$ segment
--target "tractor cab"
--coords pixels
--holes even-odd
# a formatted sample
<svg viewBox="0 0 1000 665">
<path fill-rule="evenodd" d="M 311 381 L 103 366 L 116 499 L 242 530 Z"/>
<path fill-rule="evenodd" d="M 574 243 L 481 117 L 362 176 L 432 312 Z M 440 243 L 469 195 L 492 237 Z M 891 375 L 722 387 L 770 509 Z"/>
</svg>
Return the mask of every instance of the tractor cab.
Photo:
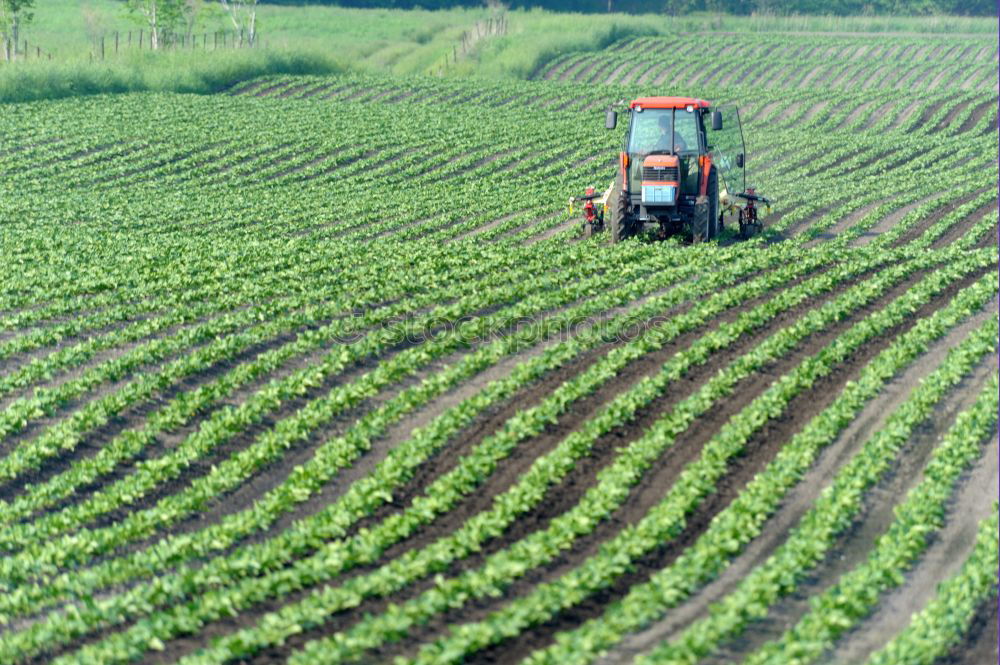
<svg viewBox="0 0 1000 665">
<path fill-rule="evenodd" d="M 745 184 L 743 140 L 738 111 L 732 106 L 714 110 L 708 101 L 687 97 L 644 97 L 633 100 L 628 106 L 629 122 L 620 159 L 615 218 L 620 222 L 612 225 L 612 241 L 643 231 L 655 231 L 661 238 L 683 232 L 695 239 L 708 240 L 720 231 L 720 197 L 727 192 L 742 192 Z M 606 128 L 613 129 L 617 124 L 617 112 L 612 110 L 607 113 Z"/>
</svg>

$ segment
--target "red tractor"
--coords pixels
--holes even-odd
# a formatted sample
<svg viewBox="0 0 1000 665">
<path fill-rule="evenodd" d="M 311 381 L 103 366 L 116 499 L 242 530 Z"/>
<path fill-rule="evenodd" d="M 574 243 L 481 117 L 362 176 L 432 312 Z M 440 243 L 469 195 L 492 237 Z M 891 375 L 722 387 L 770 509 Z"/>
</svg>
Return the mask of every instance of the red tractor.
<svg viewBox="0 0 1000 665">
<path fill-rule="evenodd" d="M 721 232 L 725 210 L 738 211 L 741 236 L 748 237 L 762 228 L 753 202 L 771 203 L 745 187 L 745 149 L 738 110 L 732 106 L 713 110 L 708 101 L 687 97 L 646 97 L 633 100 L 627 107 L 630 119 L 619 161 L 618 175 L 608 190 L 599 195 L 590 187 L 585 196 L 571 199 L 584 201 L 584 234 L 588 236 L 609 226 L 612 243 L 649 231 L 659 238 L 681 234 L 695 242 L 712 239 Z M 609 109 L 605 126 L 611 130 L 617 126 L 618 112 Z M 738 197 L 746 202 L 742 206 L 734 200 Z"/>
</svg>

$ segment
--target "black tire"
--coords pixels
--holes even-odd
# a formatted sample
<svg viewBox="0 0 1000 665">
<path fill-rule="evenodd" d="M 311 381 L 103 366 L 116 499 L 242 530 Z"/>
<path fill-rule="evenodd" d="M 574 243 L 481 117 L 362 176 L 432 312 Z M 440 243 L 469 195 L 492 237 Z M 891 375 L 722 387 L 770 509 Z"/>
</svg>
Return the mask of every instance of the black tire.
<svg viewBox="0 0 1000 665">
<path fill-rule="evenodd" d="M 718 174 L 716 168 L 711 166 L 708 180 L 707 193 L 709 208 L 709 220 L 708 239 L 717 238 L 721 231 L 721 224 L 719 218 L 719 205 Z"/>
<path fill-rule="evenodd" d="M 711 226 L 710 217 L 710 205 L 707 197 L 698 197 L 690 224 L 690 230 L 692 238 L 692 243 L 699 243 L 709 239 L 709 231 Z"/>
<path fill-rule="evenodd" d="M 627 194 L 624 192 L 623 183 L 623 174 L 619 172 L 615 187 L 612 193 L 611 198 L 613 205 L 610 228 L 610 243 L 615 244 L 627 237 L 627 233 L 629 225 L 629 206 Z"/>
</svg>

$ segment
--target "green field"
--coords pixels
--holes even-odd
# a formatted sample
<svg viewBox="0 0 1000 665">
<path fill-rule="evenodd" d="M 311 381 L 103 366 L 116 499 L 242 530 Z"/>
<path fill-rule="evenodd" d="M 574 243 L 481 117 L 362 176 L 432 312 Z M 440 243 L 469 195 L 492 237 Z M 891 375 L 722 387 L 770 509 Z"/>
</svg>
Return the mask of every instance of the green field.
<svg viewBox="0 0 1000 665">
<path fill-rule="evenodd" d="M 386 42 L 418 23 L 357 13 L 370 52 L 270 52 L 315 69 L 243 79 L 212 95 L 151 91 L 67 97 L 7 105 L 0 128 L 0 539 L 0 663 L 444 663 L 841 664 L 982 663 L 996 658 L 998 386 L 997 40 L 992 33 L 903 19 L 793 19 L 770 33 L 690 21 L 676 34 L 636 17 L 633 33 L 594 48 L 519 51 L 512 41 L 491 65 L 478 49 L 463 71 L 435 75 L 437 33 L 424 43 L 427 59 L 393 60 Z M 761 234 L 741 240 L 730 215 L 717 241 L 586 239 L 568 198 L 613 180 L 624 129 L 605 131 L 602 111 L 613 101 L 651 94 L 684 94 L 741 106 L 750 182 L 775 202 Z M 472 11 L 434 15 L 446 33 L 478 15 Z M 236 69 L 263 52 L 228 56 Z M 521 56 L 531 67 L 500 71 Z M 343 73 L 318 71 L 344 61 Z"/>
</svg>

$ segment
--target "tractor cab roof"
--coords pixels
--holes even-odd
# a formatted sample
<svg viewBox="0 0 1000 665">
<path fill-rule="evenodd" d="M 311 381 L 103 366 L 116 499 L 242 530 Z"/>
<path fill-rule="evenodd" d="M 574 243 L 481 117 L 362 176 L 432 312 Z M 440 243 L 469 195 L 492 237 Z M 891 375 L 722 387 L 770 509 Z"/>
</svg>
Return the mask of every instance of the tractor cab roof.
<svg viewBox="0 0 1000 665">
<path fill-rule="evenodd" d="M 710 103 L 704 100 L 688 97 L 666 96 L 659 96 L 655 97 L 644 97 L 633 100 L 630 104 L 630 109 L 635 109 L 638 105 L 645 109 L 683 109 L 690 105 L 699 108 L 710 108 Z"/>
</svg>

